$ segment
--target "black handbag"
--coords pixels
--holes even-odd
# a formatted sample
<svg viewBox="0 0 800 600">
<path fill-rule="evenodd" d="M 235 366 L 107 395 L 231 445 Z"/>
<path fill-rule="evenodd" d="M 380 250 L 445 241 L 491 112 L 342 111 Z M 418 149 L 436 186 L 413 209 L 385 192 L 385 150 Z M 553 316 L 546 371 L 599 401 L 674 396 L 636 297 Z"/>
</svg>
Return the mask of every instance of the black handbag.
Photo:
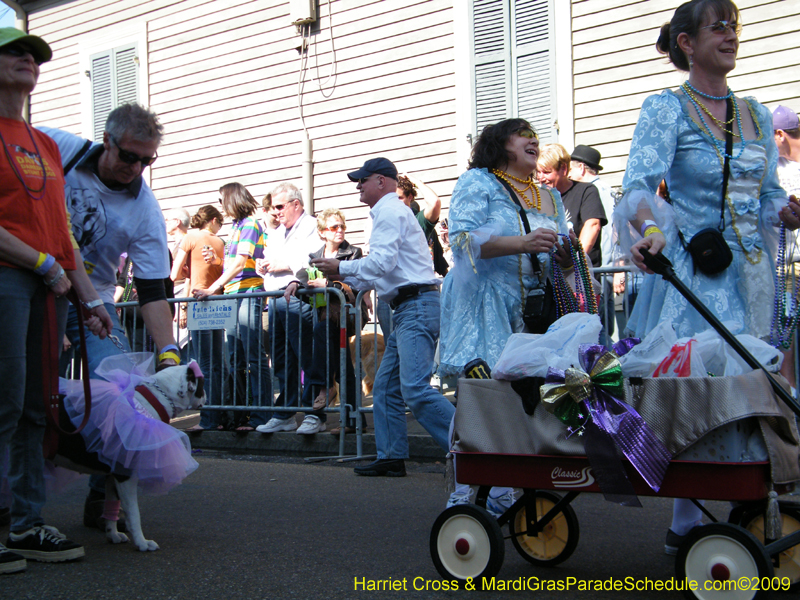
<svg viewBox="0 0 800 600">
<path fill-rule="evenodd" d="M 549 279 L 545 280 L 541 265 L 536 254 L 531 252 L 530 257 L 534 272 L 537 276 L 538 284 L 529 291 L 526 297 L 523 312 L 523 321 L 530 333 L 542 334 L 546 332 L 550 325 L 558 319 L 558 312 L 553 285 Z M 521 221 L 527 235 L 531 232 L 530 226 L 525 213 L 515 194 L 508 183 L 498 178 L 499 182 L 505 187 L 512 199 L 518 206 Z"/>
<path fill-rule="evenodd" d="M 706 228 L 695 234 L 687 244 L 682 233 L 678 231 L 679 237 L 683 246 L 691 254 L 695 269 L 707 275 L 715 275 L 723 271 L 731 264 L 733 257 L 732 252 L 724 238 L 722 233 L 725 227 L 724 214 L 730 165 L 730 156 L 732 152 L 732 135 L 730 131 L 726 131 L 726 149 L 724 161 L 722 194 L 720 216 L 720 222 L 718 228 Z M 727 122 L 731 121 L 733 109 L 732 101 L 729 97 L 727 104 Z"/>
</svg>

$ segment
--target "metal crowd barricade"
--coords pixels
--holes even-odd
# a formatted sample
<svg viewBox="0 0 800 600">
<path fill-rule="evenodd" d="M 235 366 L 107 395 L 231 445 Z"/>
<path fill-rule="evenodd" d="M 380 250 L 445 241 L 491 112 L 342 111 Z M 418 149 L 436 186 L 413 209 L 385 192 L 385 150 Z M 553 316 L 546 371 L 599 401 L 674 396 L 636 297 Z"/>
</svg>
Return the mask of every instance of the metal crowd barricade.
<svg viewBox="0 0 800 600">
<path fill-rule="evenodd" d="M 209 357 L 221 358 L 222 364 L 214 368 L 204 369 L 207 386 L 218 386 L 220 402 L 207 404 L 203 410 L 233 413 L 266 413 L 264 421 L 270 414 L 291 413 L 292 417 L 298 412 L 305 414 L 314 412 L 312 406 L 303 406 L 303 381 L 300 375 L 302 365 L 290 364 L 289 360 L 284 361 L 283 382 L 289 381 L 289 369 L 297 369 L 297 402 L 289 406 L 277 406 L 278 391 L 274 361 L 278 343 L 283 344 L 284 357 L 294 354 L 305 356 L 302 362 L 310 366 L 314 349 L 313 334 L 305 339 L 312 338 L 312 347 L 306 347 L 303 332 L 309 325 L 298 315 L 283 314 L 285 337 L 279 341 L 272 333 L 272 325 L 264 333 L 263 320 L 270 314 L 276 319 L 276 304 L 283 295 L 283 290 L 209 297 L 207 303 L 236 301 L 236 314 L 229 335 L 222 335 L 222 351 L 215 351 L 200 340 L 190 339 L 189 346 L 182 351 L 182 359 L 195 358 L 201 365 L 210 363 Z M 325 347 L 325 389 L 329 388 L 330 374 L 338 371 L 339 407 L 324 407 L 326 415 L 338 415 L 340 427 L 338 456 L 318 457 L 309 460 L 323 460 L 337 458 L 344 460 L 367 458 L 364 454 L 362 415 L 373 412 L 373 406 L 364 406 L 365 400 L 363 389 L 364 371 L 362 351 L 362 336 L 370 332 L 377 338 L 371 349 L 376 372 L 380 353 L 377 337 L 380 332 L 378 322 L 379 305 L 372 291 L 362 291 L 358 295 L 354 306 L 348 305 L 343 293 L 338 288 L 321 288 L 312 290 L 297 290 L 300 298 L 322 293 L 328 301 L 333 295 L 346 310 L 340 310 L 338 327 L 339 365 L 330 364 L 330 349 Z M 604 324 L 618 321 L 613 338 L 605 327 L 606 343 L 624 336 L 618 322 L 627 322 L 643 275 L 631 267 L 605 267 L 592 270 L 606 292 L 612 290 L 614 273 L 625 273 L 626 291 L 617 298 L 617 306 L 605 301 L 598 306 Z M 245 350 L 248 346 L 252 330 L 241 323 L 241 303 L 246 300 L 258 302 L 262 322 L 257 367 L 259 374 L 255 384 L 246 373 L 244 379 L 229 371 L 229 364 L 237 364 L 240 347 L 228 348 L 229 341 L 238 336 Z M 117 303 L 121 325 L 127 330 L 133 351 L 153 351 L 154 347 L 135 302 Z M 352 357 L 355 376 L 353 398 L 349 397 L 347 381 L 347 317 L 355 320 L 355 342 Z M 349 421 L 355 423 L 355 455 L 345 457 L 345 429 Z M 368 295 L 374 299 L 372 312 L 374 317 L 369 324 L 362 322 L 361 306 Z M 266 397 L 259 391 L 264 389 L 262 366 L 268 367 L 270 396 Z M 289 318 L 297 319 L 297 340 L 289 340 Z M 173 304 L 186 303 L 190 305 L 197 302 L 194 298 L 170 299 Z M 313 310 L 312 327 L 318 325 L 317 311 Z M 325 334 L 325 344 L 331 343 L 331 336 Z M 265 302 L 269 310 L 263 313 Z M 392 315 L 388 313 L 389 327 Z M 306 373 L 306 386 L 310 384 Z M 383 315 L 385 327 L 387 315 Z"/>
</svg>

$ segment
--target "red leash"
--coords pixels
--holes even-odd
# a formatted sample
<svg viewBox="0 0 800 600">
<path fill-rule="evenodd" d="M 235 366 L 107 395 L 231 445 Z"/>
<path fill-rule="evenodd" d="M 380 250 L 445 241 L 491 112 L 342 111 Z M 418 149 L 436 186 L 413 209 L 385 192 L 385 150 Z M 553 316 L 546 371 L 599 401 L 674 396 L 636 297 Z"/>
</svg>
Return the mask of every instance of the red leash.
<svg viewBox="0 0 800 600">
<path fill-rule="evenodd" d="M 45 316 L 43 326 L 42 368 L 44 379 L 43 394 L 47 424 L 44 439 L 44 455 L 46 459 L 51 459 L 57 454 L 59 434 L 72 435 L 79 433 L 88 422 L 91 411 L 91 391 L 89 377 L 88 358 L 85 337 L 83 308 L 73 287 L 66 296 L 76 308 L 78 316 L 78 326 L 80 338 L 80 351 L 83 374 L 83 383 L 85 399 L 84 417 L 80 425 L 75 431 L 67 432 L 61 428 L 59 420 L 59 409 L 61 398 L 59 391 L 59 357 L 58 349 L 61 342 L 58 338 L 58 330 L 55 295 L 51 289 L 47 291 Z"/>
</svg>

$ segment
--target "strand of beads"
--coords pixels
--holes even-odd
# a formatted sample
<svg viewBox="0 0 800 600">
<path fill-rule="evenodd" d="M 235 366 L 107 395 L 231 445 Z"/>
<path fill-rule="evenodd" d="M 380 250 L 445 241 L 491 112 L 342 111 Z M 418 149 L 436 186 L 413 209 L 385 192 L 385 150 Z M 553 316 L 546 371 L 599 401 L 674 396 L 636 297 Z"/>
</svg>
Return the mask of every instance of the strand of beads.
<svg viewBox="0 0 800 600">
<path fill-rule="evenodd" d="M 685 90 L 695 105 L 700 107 L 706 115 L 712 119 L 712 120 L 723 132 L 728 133 L 734 136 L 740 137 L 740 135 L 734 132 L 732 126 L 731 129 L 726 128 L 733 124 L 736 118 L 736 113 L 738 113 L 738 106 L 734 106 L 734 114 L 728 121 L 723 121 L 714 116 L 710 109 L 701 102 L 695 98 L 691 91 Z"/>
<path fill-rule="evenodd" d="M 695 108 L 702 124 L 720 156 L 727 157 L 733 160 L 739 159 L 743 153 L 746 145 L 743 142 L 736 156 L 728 155 L 725 148 L 725 143 L 714 136 L 703 116 L 703 112 L 698 101 L 691 92 L 690 89 L 694 89 L 687 80 L 682 87 Z M 736 121 L 740 139 L 744 141 L 741 115 L 735 97 L 733 97 L 734 116 Z M 732 93 L 729 89 L 729 95 L 722 97 L 714 97 L 697 92 L 703 96 L 714 100 L 725 99 L 732 97 Z"/>
<path fill-rule="evenodd" d="M 520 179 L 506 172 L 496 169 L 492 169 L 493 174 L 507 183 L 525 202 L 529 209 L 536 208 L 537 211 L 541 211 L 541 196 L 538 188 L 531 175 L 526 179 Z M 521 189 L 515 186 L 511 179 L 527 186 Z M 528 200 L 526 192 L 531 189 L 531 200 Z"/>
<path fill-rule="evenodd" d="M 770 337 L 770 343 L 774 348 L 787 349 L 791 347 L 792 338 L 800 320 L 800 286 L 796 280 L 794 284 L 794 288 L 791 295 L 791 308 L 787 309 L 787 282 L 790 275 L 787 258 L 786 229 L 782 223 L 779 236 L 779 243 L 776 261 L 775 286 L 775 295 Z"/>
<path fill-rule="evenodd" d="M 694 87 L 688 80 L 684 84 L 695 93 L 700 96 L 712 100 L 726 100 L 734 96 L 732 91 L 729 86 L 727 89 L 727 94 L 723 96 L 714 96 L 703 92 Z"/>
<path fill-rule="evenodd" d="M 553 274 L 553 287 L 556 300 L 558 317 L 574 312 L 586 312 L 592 314 L 598 314 L 597 304 L 585 254 L 579 240 L 573 245 L 568 236 L 559 234 L 566 240 L 569 253 L 572 257 L 576 273 L 574 294 L 566 280 L 561 267 L 555 259 L 555 246 L 551 251 L 551 262 Z"/>
</svg>

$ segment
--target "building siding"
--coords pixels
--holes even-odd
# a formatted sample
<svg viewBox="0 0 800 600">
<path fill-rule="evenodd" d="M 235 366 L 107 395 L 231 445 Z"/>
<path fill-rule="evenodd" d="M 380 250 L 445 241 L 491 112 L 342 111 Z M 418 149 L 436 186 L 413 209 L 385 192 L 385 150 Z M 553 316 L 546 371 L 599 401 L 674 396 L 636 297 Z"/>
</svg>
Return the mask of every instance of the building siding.
<svg viewBox="0 0 800 600">
<path fill-rule="evenodd" d="M 572 0 L 573 65 L 575 116 L 575 143 L 595 146 L 603 156 L 603 179 L 610 185 L 621 184 L 634 127 L 643 101 L 649 95 L 678 86 L 686 79 L 654 48 L 660 26 L 669 20 L 680 2 L 653 0 Z M 752 96 L 772 110 L 779 104 L 785 104 L 800 112 L 800 52 L 800 0 L 740 0 L 737 4 L 741 12 L 744 26 L 736 68 L 729 77 L 730 86 L 738 96 Z"/>
<path fill-rule="evenodd" d="M 220 184 L 240 180 L 258 199 L 280 181 L 289 180 L 302 187 L 301 163 L 303 131 L 298 106 L 301 38 L 289 20 L 288 0 L 223 1 L 219 0 L 88 0 L 73 2 L 28 2 L 29 30 L 47 40 L 54 48 L 54 59 L 45 65 L 31 104 L 32 123 L 60 127 L 81 135 L 81 100 L 80 43 L 130 23 L 146 24 L 148 97 L 143 101 L 159 114 L 167 135 L 150 174 L 151 186 L 164 209 L 182 205 L 189 210 L 217 200 Z M 319 31 L 310 37 L 302 100 L 306 128 L 314 146 L 314 209 L 341 208 L 348 218 L 348 239 L 361 243 L 368 209 L 359 203 L 354 186 L 345 176 L 369 158 L 380 154 L 394 161 L 401 172 L 412 172 L 431 185 L 446 206 L 457 176 L 453 14 L 453 0 L 331 0 L 333 41 L 336 55 L 336 77 L 331 79 L 331 30 L 327 2 L 321 2 Z"/>
</svg>

